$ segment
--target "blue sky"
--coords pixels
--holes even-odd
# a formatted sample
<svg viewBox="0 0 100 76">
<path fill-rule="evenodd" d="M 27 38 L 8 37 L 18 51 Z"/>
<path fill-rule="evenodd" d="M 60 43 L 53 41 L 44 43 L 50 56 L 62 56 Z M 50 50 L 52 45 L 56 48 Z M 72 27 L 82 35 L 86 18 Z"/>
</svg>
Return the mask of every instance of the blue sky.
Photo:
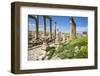
<svg viewBox="0 0 100 76">
<path fill-rule="evenodd" d="M 70 32 L 70 22 L 69 24 L 70 20 L 70 17 L 68 16 L 52 16 L 52 31 L 54 31 L 54 22 L 58 23 L 56 25 L 57 29 L 61 32 Z M 79 32 L 88 31 L 88 17 L 79 17 L 73 16 L 74 20 L 76 24 L 76 31 Z M 34 30 L 35 32 L 35 26 L 36 28 L 35 21 L 32 17 L 28 16 L 28 21 L 29 31 L 30 31 Z M 44 26 L 43 16 L 39 16 L 39 31 L 43 31 L 43 24 Z M 50 24 L 48 19 L 46 19 L 46 31 L 49 32 L 50 30 Z"/>
</svg>

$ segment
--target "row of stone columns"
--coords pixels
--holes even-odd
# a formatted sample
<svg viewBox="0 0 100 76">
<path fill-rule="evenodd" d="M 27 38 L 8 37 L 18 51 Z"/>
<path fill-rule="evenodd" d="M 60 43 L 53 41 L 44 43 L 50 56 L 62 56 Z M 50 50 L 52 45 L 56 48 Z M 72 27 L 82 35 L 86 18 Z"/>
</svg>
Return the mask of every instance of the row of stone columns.
<svg viewBox="0 0 100 76">
<path fill-rule="evenodd" d="M 50 16 L 44 16 L 44 36 L 46 36 L 46 18 L 49 19 L 50 25 L 50 38 L 52 38 L 52 20 Z"/>
<path fill-rule="evenodd" d="M 76 38 L 76 25 L 74 21 L 73 17 L 70 17 L 70 39 Z M 43 33 L 45 37 L 46 35 L 46 18 L 49 19 L 50 23 L 50 38 L 52 38 L 52 20 L 50 16 L 43 16 L 44 20 L 44 32 Z M 38 38 L 39 31 L 38 28 L 39 28 L 38 24 L 38 20 L 39 20 L 38 16 L 31 16 L 35 19 L 36 25 L 36 35 L 35 36 L 37 40 Z M 54 24 L 54 35 L 56 39 L 56 21 Z"/>
<path fill-rule="evenodd" d="M 43 16 L 44 20 L 44 32 L 43 33 L 45 37 L 46 35 L 46 18 L 49 19 L 50 23 L 50 38 L 52 38 L 52 20 L 50 16 Z M 35 18 L 36 26 L 36 33 L 35 38 L 38 39 L 39 29 L 38 31 L 39 26 L 38 25 L 38 20 L 39 22 L 38 16 L 32 16 L 34 20 Z"/>
<path fill-rule="evenodd" d="M 52 38 L 52 20 L 50 16 L 43 16 L 44 20 L 43 18 L 44 22 L 44 26 L 43 29 L 44 27 L 43 35 L 46 36 L 46 19 L 49 19 L 50 23 L 50 38 Z M 38 30 L 39 27 L 38 22 L 39 22 L 39 18 L 38 17 L 40 16 L 35 16 L 29 15 L 35 20 L 36 24 L 36 31 L 35 38 L 38 39 L 39 32 L 39 28 Z"/>
</svg>

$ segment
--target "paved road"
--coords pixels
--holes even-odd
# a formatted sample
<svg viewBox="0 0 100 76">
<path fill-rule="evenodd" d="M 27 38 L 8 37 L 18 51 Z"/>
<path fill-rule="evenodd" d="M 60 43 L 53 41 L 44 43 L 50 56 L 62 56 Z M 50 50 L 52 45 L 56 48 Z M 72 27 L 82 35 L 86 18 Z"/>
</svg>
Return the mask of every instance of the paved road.
<svg viewBox="0 0 100 76">
<path fill-rule="evenodd" d="M 42 50 L 42 45 L 38 45 L 38 46 L 31 47 L 33 48 L 29 50 L 28 53 L 28 60 L 42 60 L 43 57 L 46 56 L 46 51 L 44 50 Z M 49 42 L 49 47 L 55 47 L 55 45 L 52 41 L 50 44 Z M 53 58 L 51 59 L 53 60 L 58 59 L 60 58 L 55 57 Z M 46 59 L 45 58 L 45 60 L 46 60 Z"/>
<path fill-rule="evenodd" d="M 44 57 L 46 53 L 45 51 L 41 49 L 41 45 L 39 45 L 34 47 L 33 46 L 32 50 L 29 50 L 28 53 L 28 60 L 41 60 L 43 56 Z"/>
<path fill-rule="evenodd" d="M 39 46 L 35 46 L 31 48 L 28 52 L 28 60 L 41 60 L 43 56 L 44 57 L 46 55 L 46 51 L 44 50 L 42 50 L 42 45 L 37 45 Z M 54 47 L 55 46 L 54 43 L 49 43 L 49 47 Z"/>
</svg>

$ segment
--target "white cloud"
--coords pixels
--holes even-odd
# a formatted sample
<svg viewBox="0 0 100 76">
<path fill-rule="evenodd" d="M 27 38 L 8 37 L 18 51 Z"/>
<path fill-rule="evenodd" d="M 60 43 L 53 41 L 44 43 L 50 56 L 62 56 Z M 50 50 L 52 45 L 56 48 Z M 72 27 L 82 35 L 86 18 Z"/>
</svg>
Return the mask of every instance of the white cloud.
<svg viewBox="0 0 100 76">
<path fill-rule="evenodd" d="M 79 32 L 81 32 L 88 31 L 88 27 L 82 27 L 78 26 L 80 27 L 76 27 L 76 31 Z"/>
</svg>

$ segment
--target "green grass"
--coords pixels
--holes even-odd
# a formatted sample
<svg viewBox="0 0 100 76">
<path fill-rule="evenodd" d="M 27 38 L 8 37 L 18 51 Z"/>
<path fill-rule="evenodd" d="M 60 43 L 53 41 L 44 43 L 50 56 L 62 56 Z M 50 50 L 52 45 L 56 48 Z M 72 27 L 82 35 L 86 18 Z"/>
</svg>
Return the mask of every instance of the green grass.
<svg viewBox="0 0 100 76">
<path fill-rule="evenodd" d="M 48 55 L 47 53 L 48 59 L 49 60 L 52 58 L 55 51 L 55 47 L 48 47 L 47 49 Z"/>
<path fill-rule="evenodd" d="M 59 46 L 55 51 L 52 57 L 51 58 L 54 56 L 59 57 L 60 59 L 64 59 L 68 58 L 66 59 L 79 58 L 87 58 L 88 56 L 88 40 L 87 36 L 83 36 L 78 38 L 65 42 L 60 44 Z"/>
</svg>

